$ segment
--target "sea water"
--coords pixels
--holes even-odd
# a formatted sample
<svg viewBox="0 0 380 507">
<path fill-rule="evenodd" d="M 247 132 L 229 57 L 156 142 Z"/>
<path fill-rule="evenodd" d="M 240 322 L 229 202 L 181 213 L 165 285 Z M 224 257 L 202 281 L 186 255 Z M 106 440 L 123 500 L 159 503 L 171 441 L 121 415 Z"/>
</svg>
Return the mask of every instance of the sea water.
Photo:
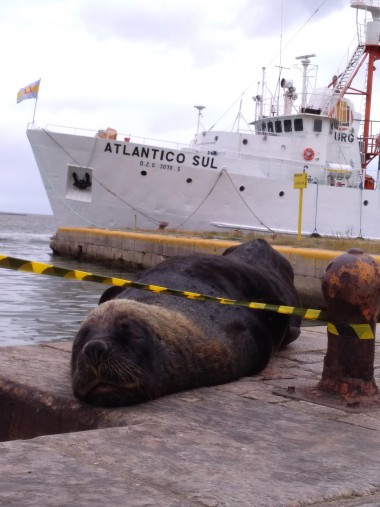
<svg viewBox="0 0 380 507">
<path fill-rule="evenodd" d="M 100 296 L 107 286 L 91 282 L 85 282 L 16 271 L 0 268 L 0 346 L 72 340 L 83 319 L 97 304 Z M 82 262 L 54 255 L 49 246 L 50 239 L 57 229 L 54 217 L 46 215 L 0 214 L 0 254 L 27 260 L 31 260 L 104 275 L 132 279 L 134 274 L 103 265 Z"/>
</svg>

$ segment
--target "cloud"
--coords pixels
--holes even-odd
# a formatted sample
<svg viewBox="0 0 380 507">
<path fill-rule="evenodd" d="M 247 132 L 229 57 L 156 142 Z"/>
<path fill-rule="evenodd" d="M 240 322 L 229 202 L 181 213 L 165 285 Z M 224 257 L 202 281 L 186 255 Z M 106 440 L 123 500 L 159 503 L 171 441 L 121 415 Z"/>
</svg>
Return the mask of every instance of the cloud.
<svg viewBox="0 0 380 507">
<path fill-rule="evenodd" d="M 25 135 L 25 126 L 32 118 L 35 104 L 33 99 L 16 105 L 16 94 L 19 88 L 42 77 L 36 116 L 37 125 L 57 124 L 96 130 L 110 126 L 125 134 L 185 142 L 190 140 L 197 126 L 197 112 L 193 106 L 198 103 L 205 106 L 202 122 L 207 129 L 216 122 L 218 129 L 231 129 L 238 112 L 240 96 L 243 96 L 243 112 L 248 122 L 254 118 L 254 105 L 251 96 L 256 94 L 262 66 L 266 66 L 269 88 L 277 81 L 281 27 L 283 34 L 282 66 L 290 67 L 285 76 L 297 80 L 297 91 L 301 89 L 299 72 L 292 69 L 297 55 L 316 52 L 317 56 L 313 61 L 320 66 L 318 83 L 323 86 L 345 63 L 344 52 L 355 33 L 355 14 L 346 0 L 278 0 L 192 0 L 188 2 L 176 0 L 41 0 L 14 0 L 0 2 L 0 45 L 7 49 L 0 54 L 0 60 L 6 72 L 0 97 L 2 139 L 7 139 L 0 162 L 0 173 L 5 173 L 0 191 L 0 210 L 5 204 L 24 211 L 38 209 L 47 201 L 34 159 Z M 320 5 L 319 9 L 303 30 L 299 30 Z M 15 174 L 19 182 L 15 186 Z"/>
<path fill-rule="evenodd" d="M 2 143 L 1 158 L 1 171 L 0 211 L 8 211 L 25 212 L 32 211 L 35 213 L 48 214 L 52 212 L 37 168 L 33 160 L 31 149 L 29 145 L 24 130 L 23 133 L 23 142 L 19 143 L 17 139 L 4 128 L 0 128 L 0 134 L 2 139 L 7 139 L 7 143 Z"/>
<path fill-rule="evenodd" d="M 201 66 L 221 58 L 229 49 L 228 33 L 233 31 L 237 26 L 238 14 L 244 3 L 243 0 L 236 0 L 230 5 L 226 3 L 221 4 L 216 0 L 195 0 L 186 3 L 173 0 L 142 0 L 138 3 L 132 0 L 121 2 L 117 0 L 108 0 L 106 10 L 103 2 L 95 1 L 81 2 L 79 12 L 84 28 L 98 40 L 117 39 L 135 44 L 139 43 L 145 46 L 149 44 L 162 52 L 175 49 L 187 49 L 197 65 Z M 126 61 L 130 56 L 127 52 L 125 56 Z M 219 31 L 221 37 L 215 37 Z"/>
<path fill-rule="evenodd" d="M 318 21 L 347 6 L 347 0 L 335 0 L 332 2 L 328 0 L 272 0 L 269 2 L 247 2 L 244 10 L 240 12 L 238 20 L 239 25 L 248 37 L 266 37 L 275 35 L 280 38 L 281 33 L 292 29 L 296 29 L 300 28 L 312 17 L 313 22 Z"/>
<path fill-rule="evenodd" d="M 172 44 L 187 45 L 191 39 L 199 34 L 202 14 L 194 9 L 191 4 L 183 5 L 179 3 L 172 4 L 170 10 L 165 10 L 165 5 L 160 2 L 135 2 L 127 1 L 122 3 L 117 0 L 108 0 L 106 10 L 103 3 L 98 2 L 82 3 L 79 11 L 84 27 L 98 39 L 119 38 L 125 40 L 152 42 L 156 44 Z"/>
</svg>

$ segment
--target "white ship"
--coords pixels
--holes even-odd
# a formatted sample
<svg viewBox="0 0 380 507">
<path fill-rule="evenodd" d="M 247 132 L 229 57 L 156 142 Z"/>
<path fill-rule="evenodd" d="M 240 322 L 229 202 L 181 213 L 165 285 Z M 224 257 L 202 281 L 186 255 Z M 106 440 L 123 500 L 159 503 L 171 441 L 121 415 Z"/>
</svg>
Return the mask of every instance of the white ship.
<svg viewBox="0 0 380 507">
<path fill-rule="evenodd" d="M 27 134 L 54 214 L 59 226 L 96 227 L 125 230 L 138 229 L 159 229 L 197 231 L 238 230 L 285 233 L 306 235 L 317 234 L 325 236 L 380 238 L 380 194 L 377 181 L 366 173 L 368 166 L 380 153 L 380 123 L 371 120 L 371 105 L 374 62 L 380 58 L 380 2 L 372 0 L 357 0 L 350 3 L 366 18 L 358 33 L 358 44 L 345 70 L 325 87 L 308 91 L 308 77 L 313 66 L 310 59 L 316 55 L 299 56 L 303 71 L 303 88 L 298 96 L 291 80 L 281 79 L 281 96 L 273 97 L 267 104 L 263 93 L 256 96 L 256 117 L 244 131 L 239 128 L 233 132 L 211 130 L 198 132 L 188 146 L 150 142 L 118 133 L 110 128 L 95 133 L 60 127 L 38 128 L 34 123 L 28 127 Z M 354 100 L 348 98 L 350 93 L 363 96 L 365 108 L 363 115 L 355 111 Z M 354 80 L 360 68 L 366 69 L 365 89 L 354 88 Z M 298 191 L 296 182 L 305 181 L 306 188 Z M 200 117 L 203 106 L 196 106 Z M 304 199 L 298 199 L 301 191 Z"/>
</svg>

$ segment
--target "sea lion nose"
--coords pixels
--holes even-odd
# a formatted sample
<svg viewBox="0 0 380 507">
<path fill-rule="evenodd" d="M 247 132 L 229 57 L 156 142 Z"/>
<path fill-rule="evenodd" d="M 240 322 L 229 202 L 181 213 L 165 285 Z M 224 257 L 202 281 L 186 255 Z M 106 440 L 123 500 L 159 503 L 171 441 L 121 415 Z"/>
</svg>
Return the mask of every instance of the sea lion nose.
<svg viewBox="0 0 380 507">
<path fill-rule="evenodd" d="M 86 359 L 95 367 L 99 366 L 102 360 L 106 355 L 109 349 L 109 347 L 104 341 L 100 340 L 94 340 L 86 343 L 83 349 L 83 353 Z"/>
</svg>

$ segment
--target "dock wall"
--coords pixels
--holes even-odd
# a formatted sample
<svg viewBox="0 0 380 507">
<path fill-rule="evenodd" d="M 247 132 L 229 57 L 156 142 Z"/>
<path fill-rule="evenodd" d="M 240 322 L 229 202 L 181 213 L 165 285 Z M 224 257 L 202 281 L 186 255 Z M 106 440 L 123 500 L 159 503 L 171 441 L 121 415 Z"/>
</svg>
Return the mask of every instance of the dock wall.
<svg viewBox="0 0 380 507">
<path fill-rule="evenodd" d="M 124 267 L 132 269 L 147 269 L 170 257 L 198 252 L 220 255 L 231 246 L 239 244 L 239 241 L 215 239 L 206 239 L 154 233 L 147 233 L 114 231 L 95 229 L 61 227 L 51 239 L 50 246 L 55 253 L 67 257 L 110 264 L 116 267 Z M 274 248 L 290 261 L 295 274 L 295 283 L 304 307 L 315 308 L 325 307 L 321 289 L 321 282 L 324 271 L 331 260 L 343 252 L 317 249 L 276 246 Z M 380 256 L 375 256 L 376 260 L 380 263 Z"/>
</svg>

